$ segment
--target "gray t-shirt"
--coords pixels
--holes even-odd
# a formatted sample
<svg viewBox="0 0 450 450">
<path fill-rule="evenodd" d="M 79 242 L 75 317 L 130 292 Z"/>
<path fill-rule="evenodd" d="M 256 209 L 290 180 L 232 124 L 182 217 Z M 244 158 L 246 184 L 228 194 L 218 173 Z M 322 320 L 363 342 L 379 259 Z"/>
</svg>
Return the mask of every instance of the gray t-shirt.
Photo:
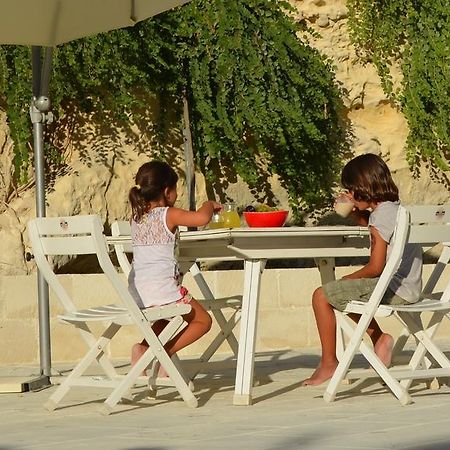
<svg viewBox="0 0 450 450">
<path fill-rule="evenodd" d="M 417 244 L 406 244 L 400 265 L 398 270 L 394 275 L 388 287 L 389 289 L 409 303 L 413 303 L 418 302 L 422 288 L 422 247 Z M 379 204 L 370 215 L 368 225 L 377 229 L 382 239 L 388 244 L 387 253 L 387 260 L 389 257 L 392 249 L 390 243 L 396 224 L 399 202 L 393 202 L 387 201 Z"/>
</svg>

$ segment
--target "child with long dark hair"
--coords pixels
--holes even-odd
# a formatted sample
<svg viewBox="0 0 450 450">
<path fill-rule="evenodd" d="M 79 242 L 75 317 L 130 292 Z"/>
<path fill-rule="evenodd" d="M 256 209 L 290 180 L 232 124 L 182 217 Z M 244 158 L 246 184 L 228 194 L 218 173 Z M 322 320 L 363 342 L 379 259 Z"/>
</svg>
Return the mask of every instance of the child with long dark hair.
<svg viewBox="0 0 450 450">
<path fill-rule="evenodd" d="M 321 362 L 311 377 L 303 381 L 301 385 L 318 385 L 331 378 L 338 364 L 336 353 L 336 320 L 333 308 L 343 311 L 349 301 L 368 301 L 383 270 L 390 253 L 390 240 L 394 232 L 399 204 L 398 189 L 385 162 L 379 156 L 372 154 L 365 154 L 352 159 L 344 168 L 341 177 L 341 183 L 347 190 L 347 195 L 354 205 L 354 209 L 351 215 L 357 224 L 369 226 L 371 244 L 369 262 L 360 269 L 338 280 L 325 284 L 314 292 L 312 302 L 322 349 Z M 415 244 L 406 244 L 400 266 L 390 283 L 382 300 L 383 304 L 404 304 L 418 302 L 422 284 L 422 248 Z M 367 330 L 374 346 L 375 353 L 388 368 L 391 362 L 393 345 L 393 337 L 382 331 L 377 322 L 373 319 Z M 355 314 L 349 314 L 356 323 L 360 316 Z"/>
<path fill-rule="evenodd" d="M 177 174 L 169 165 L 160 161 L 152 161 L 144 164 L 139 168 L 135 180 L 135 185 L 130 189 L 129 196 L 132 210 L 131 233 L 133 248 L 133 258 L 132 269 L 129 276 L 129 289 L 138 305 L 142 308 L 164 305 L 176 302 L 189 303 L 192 310 L 182 318 L 187 322 L 187 326 L 164 346 L 170 356 L 203 336 L 211 327 L 211 317 L 205 310 L 189 293 L 181 283 L 182 279 L 176 258 L 177 232 L 179 226 L 194 227 L 206 225 L 211 219 L 214 212 L 221 209 L 221 205 L 214 201 L 207 201 L 196 211 L 188 211 L 174 206 L 177 196 Z M 148 348 L 147 341 L 133 345 L 131 361 L 133 366 Z M 168 322 L 161 320 L 154 323 L 153 328 L 157 335 L 163 330 Z"/>
</svg>

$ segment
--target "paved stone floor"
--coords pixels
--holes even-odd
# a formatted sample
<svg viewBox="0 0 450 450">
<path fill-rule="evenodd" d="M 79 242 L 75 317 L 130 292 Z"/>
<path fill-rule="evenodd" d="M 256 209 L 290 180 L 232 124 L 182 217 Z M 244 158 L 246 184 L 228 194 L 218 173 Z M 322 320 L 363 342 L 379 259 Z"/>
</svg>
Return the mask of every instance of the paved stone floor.
<svg viewBox="0 0 450 450">
<path fill-rule="evenodd" d="M 255 372 L 254 405 L 247 407 L 232 405 L 234 375 L 233 360 L 225 358 L 212 362 L 205 373 L 198 378 L 195 383 L 199 404 L 197 409 L 189 409 L 171 387 L 162 389 L 156 400 L 145 398 L 131 404 L 119 404 L 111 416 L 104 416 L 99 413 L 99 406 L 106 393 L 76 388 L 63 400 L 62 408 L 49 414 L 42 406 L 55 387 L 18 394 L 0 394 L 0 450 L 38 449 L 159 450 L 206 449 L 255 449 L 268 450 L 315 449 L 319 450 L 344 449 L 372 450 L 381 449 L 438 450 L 450 449 L 450 389 L 446 385 L 435 391 L 426 390 L 424 383 L 413 387 L 413 404 L 404 407 L 378 382 L 374 380 L 342 386 L 342 392 L 334 403 L 327 404 L 322 400 L 323 387 L 299 388 L 299 381 L 309 375 L 319 359 L 317 355 L 288 351 L 277 352 L 258 354 Z M 29 368 L 2 368 L 0 376 L 28 375 L 33 370 Z"/>
</svg>

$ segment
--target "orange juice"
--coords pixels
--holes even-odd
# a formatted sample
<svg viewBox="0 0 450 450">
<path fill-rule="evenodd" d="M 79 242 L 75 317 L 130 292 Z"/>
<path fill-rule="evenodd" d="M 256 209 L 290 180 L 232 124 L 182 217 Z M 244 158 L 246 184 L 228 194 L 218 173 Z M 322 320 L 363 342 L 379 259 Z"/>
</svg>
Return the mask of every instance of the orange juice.
<svg viewBox="0 0 450 450">
<path fill-rule="evenodd" d="M 224 210 L 221 214 L 223 222 L 223 226 L 226 228 L 233 228 L 240 227 L 241 225 L 240 218 L 237 212 L 238 211 L 226 211 Z"/>
</svg>

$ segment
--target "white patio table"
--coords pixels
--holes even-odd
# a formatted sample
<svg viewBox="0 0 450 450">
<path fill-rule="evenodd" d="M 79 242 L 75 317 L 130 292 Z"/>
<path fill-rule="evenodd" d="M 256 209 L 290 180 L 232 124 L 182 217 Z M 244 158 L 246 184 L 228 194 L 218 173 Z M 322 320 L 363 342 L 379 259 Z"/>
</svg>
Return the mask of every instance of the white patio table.
<svg viewBox="0 0 450 450">
<path fill-rule="evenodd" d="M 353 257 L 368 256 L 369 237 L 367 228 L 343 226 L 316 227 L 250 228 L 222 229 L 180 232 L 179 259 L 181 263 L 199 260 L 217 259 L 222 260 L 244 260 L 244 282 L 242 308 L 235 388 L 233 403 L 237 405 L 252 405 L 252 390 L 255 344 L 261 275 L 268 259 L 305 258 L 314 258 L 319 269 L 322 283 L 334 280 L 335 257 Z"/>
</svg>

